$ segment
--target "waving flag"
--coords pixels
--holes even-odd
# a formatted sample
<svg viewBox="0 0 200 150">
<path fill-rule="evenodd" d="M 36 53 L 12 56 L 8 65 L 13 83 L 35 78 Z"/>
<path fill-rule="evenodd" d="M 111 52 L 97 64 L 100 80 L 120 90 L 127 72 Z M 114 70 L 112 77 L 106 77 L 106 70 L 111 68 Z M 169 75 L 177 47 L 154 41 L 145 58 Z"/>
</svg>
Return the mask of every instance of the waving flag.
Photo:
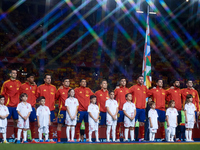
<svg viewBox="0 0 200 150">
<path fill-rule="evenodd" d="M 144 77 L 144 84 L 145 86 L 146 84 L 147 88 L 151 87 L 152 78 L 151 77 L 151 58 L 150 43 L 150 36 L 149 21 L 149 8 L 148 6 L 147 15 L 147 25 L 146 30 L 145 45 L 144 50 L 143 61 L 142 74 Z"/>
</svg>

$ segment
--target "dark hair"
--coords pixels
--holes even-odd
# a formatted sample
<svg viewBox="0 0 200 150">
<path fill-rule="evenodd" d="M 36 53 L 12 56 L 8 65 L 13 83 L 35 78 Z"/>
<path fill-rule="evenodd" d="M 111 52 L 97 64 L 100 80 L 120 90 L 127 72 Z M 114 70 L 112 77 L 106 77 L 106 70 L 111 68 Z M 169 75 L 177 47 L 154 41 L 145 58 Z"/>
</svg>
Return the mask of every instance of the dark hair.
<svg viewBox="0 0 200 150">
<path fill-rule="evenodd" d="M 137 78 L 138 79 L 141 77 L 145 77 L 142 75 L 138 75 Z"/>
<path fill-rule="evenodd" d="M 120 82 L 123 78 L 124 79 L 126 80 L 126 77 L 125 76 L 121 76 L 119 79 Z"/>
<path fill-rule="evenodd" d="M 106 81 L 108 80 L 105 79 L 101 80 L 100 84 L 101 84 L 105 81 L 108 82 Z"/>
<path fill-rule="evenodd" d="M 174 100 L 170 100 L 168 106 L 171 107 L 172 103 L 176 103 L 175 102 Z"/>
<path fill-rule="evenodd" d="M 114 94 L 114 91 L 112 89 L 110 92 L 109 90 L 109 95 L 113 92 Z"/>
<path fill-rule="evenodd" d="M 155 102 L 153 100 L 149 105 L 151 108 L 154 103 L 155 105 Z"/>
<path fill-rule="evenodd" d="M 186 82 L 187 83 L 190 81 L 194 81 L 191 79 L 187 79 Z"/>
<path fill-rule="evenodd" d="M 0 95 L 0 99 L 2 98 L 6 98 L 4 96 Z"/>
<path fill-rule="evenodd" d="M 186 97 L 186 104 L 190 103 L 189 102 L 189 99 L 194 97 L 190 94 L 189 93 Z"/>
<path fill-rule="evenodd" d="M 12 69 L 8 72 L 11 73 L 13 72 L 11 71 L 16 71 L 17 73 L 17 70 L 16 69 Z"/>
<path fill-rule="evenodd" d="M 65 77 L 62 79 L 62 83 L 63 82 L 68 79 L 69 80 L 71 80 L 67 77 Z"/>
<path fill-rule="evenodd" d="M 173 79 L 172 82 L 173 85 L 176 81 L 180 81 L 177 79 Z"/>
<path fill-rule="evenodd" d="M 32 76 L 36 76 L 32 73 L 28 73 L 26 76 L 26 78 L 28 78 Z"/>
<path fill-rule="evenodd" d="M 45 80 L 46 76 L 48 76 L 52 77 L 52 75 L 50 74 L 45 74 L 44 77 Z"/>
<path fill-rule="evenodd" d="M 156 78 L 156 82 L 157 84 L 159 80 L 160 80 L 164 81 L 160 78 L 158 78 L 157 80 Z"/>
<path fill-rule="evenodd" d="M 73 89 L 69 89 L 68 94 L 68 98 L 71 96 L 69 95 L 72 90 L 75 90 Z"/>
<path fill-rule="evenodd" d="M 81 83 L 83 80 L 87 80 L 82 78 L 80 81 Z"/>
<path fill-rule="evenodd" d="M 90 98 L 90 100 L 94 98 L 96 98 L 96 96 L 95 95 L 91 95 Z"/>
<path fill-rule="evenodd" d="M 44 96 L 40 96 L 37 100 L 37 102 L 39 102 L 43 99 L 45 99 L 45 97 Z"/>
<path fill-rule="evenodd" d="M 127 93 L 125 96 L 126 100 L 128 96 L 129 94 L 133 95 L 131 93 Z"/>
<path fill-rule="evenodd" d="M 20 101 L 24 96 L 28 97 L 29 96 L 25 93 L 22 93 L 20 96 Z"/>
</svg>

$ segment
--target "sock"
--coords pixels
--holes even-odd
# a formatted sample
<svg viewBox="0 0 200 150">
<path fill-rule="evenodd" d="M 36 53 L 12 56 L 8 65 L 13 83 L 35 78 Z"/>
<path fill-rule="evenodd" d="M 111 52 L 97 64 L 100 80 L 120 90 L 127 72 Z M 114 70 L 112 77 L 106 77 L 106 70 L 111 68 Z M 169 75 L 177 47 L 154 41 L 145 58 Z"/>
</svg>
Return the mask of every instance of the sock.
<svg viewBox="0 0 200 150">
<path fill-rule="evenodd" d="M 75 130 L 76 134 L 76 138 L 77 140 L 80 139 L 80 129 L 81 123 L 77 123 L 76 126 L 76 132 Z"/>
<path fill-rule="evenodd" d="M 155 137 L 155 133 L 152 133 L 152 141 L 154 141 Z"/>
<path fill-rule="evenodd" d="M 192 130 L 189 130 L 188 133 L 189 140 L 192 140 Z"/>
<path fill-rule="evenodd" d="M 119 139 L 120 137 L 120 133 L 119 132 L 121 124 L 122 123 L 117 123 L 116 132 L 116 139 Z"/>
<path fill-rule="evenodd" d="M 89 141 L 91 141 L 92 133 L 92 131 L 89 131 Z"/>
<path fill-rule="evenodd" d="M 66 133 L 68 141 L 70 140 L 70 126 L 67 126 L 66 131 Z"/>
<path fill-rule="evenodd" d="M 152 141 L 152 132 L 150 132 L 149 135 L 149 141 Z"/>
<path fill-rule="evenodd" d="M 71 127 L 71 140 L 74 140 L 75 128 L 76 127 Z"/>
<path fill-rule="evenodd" d="M 165 131 L 164 126 L 162 127 L 160 127 L 160 131 L 161 137 L 163 140 L 165 137 Z"/>
<path fill-rule="evenodd" d="M 128 135 L 129 129 L 126 129 L 125 127 L 125 138 L 126 142 L 128 139 Z"/>
<path fill-rule="evenodd" d="M 49 140 L 48 139 L 48 133 L 45 133 L 45 141 Z"/>
<path fill-rule="evenodd" d="M 107 141 L 110 141 L 110 134 L 111 126 L 109 125 L 108 124 L 106 133 L 107 135 Z"/>
<path fill-rule="evenodd" d="M 165 137 L 166 141 L 168 141 L 168 131 L 169 130 L 165 129 L 165 134 L 166 132 Z"/>
<path fill-rule="evenodd" d="M 144 126 L 140 126 L 139 129 L 140 135 L 143 140 L 144 138 Z"/>
<path fill-rule="evenodd" d="M 61 131 L 58 131 L 57 129 L 57 139 L 60 140 L 61 138 Z"/>
<path fill-rule="evenodd" d="M 26 132 L 24 129 L 23 131 L 23 135 L 24 141 L 27 141 L 27 129 Z"/>
<path fill-rule="evenodd" d="M 2 134 L 3 138 L 3 141 L 6 141 L 6 132 Z"/>
<path fill-rule="evenodd" d="M 114 142 L 116 139 L 116 126 L 114 125 L 112 125 L 112 138 Z"/>
<path fill-rule="evenodd" d="M 99 141 L 99 137 L 98 130 L 95 130 L 96 141 Z"/>
<path fill-rule="evenodd" d="M 39 140 L 42 140 L 42 132 L 39 132 Z"/>
<path fill-rule="evenodd" d="M 85 123 L 85 127 L 86 139 L 90 138 L 89 137 L 89 123 L 87 122 Z M 80 130 L 80 129 L 79 128 L 79 130 Z"/>
<path fill-rule="evenodd" d="M 134 130 L 130 130 L 130 133 L 131 141 L 135 140 L 134 139 Z"/>
<path fill-rule="evenodd" d="M 188 130 L 185 130 L 186 141 L 187 139 L 188 141 Z"/>
<path fill-rule="evenodd" d="M 168 129 L 167 134 L 167 141 L 170 141 L 170 131 Z"/>
<path fill-rule="evenodd" d="M 18 136 L 18 128 L 16 127 L 14 127 L 14 135 L 16 139 Z"/>
<path fill-rule="evenodd" d="M 49 139 L 53 139 L 53 126 L 49 126 Z"/>
<path fill-rule="evenodd" d="M 17 136 L 17 140 L 20 140 L 21 136 L 22 129 L 18 129 Z"/>
<path fill-rule="evenodd" d="M 171 141 L 174 141 L 174 136 L 172 134 L 171 138 Z"/>
<path fill-rule="evenodd" d="M 35 139 L 35 122 L 30 122 L 30 126 L 31 134 L 32 139 Z"/>
</svg>

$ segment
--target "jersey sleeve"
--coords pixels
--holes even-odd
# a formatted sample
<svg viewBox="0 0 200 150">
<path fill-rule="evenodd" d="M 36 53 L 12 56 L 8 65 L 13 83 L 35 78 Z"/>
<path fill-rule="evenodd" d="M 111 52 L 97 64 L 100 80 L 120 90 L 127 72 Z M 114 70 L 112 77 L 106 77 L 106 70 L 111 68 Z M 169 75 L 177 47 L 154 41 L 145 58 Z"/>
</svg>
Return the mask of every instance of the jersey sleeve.
<svg viewBox="0 0 200 150">
<path fill-rule="evenodd" d="M 169 109 L 167 109 L 166 112 L 166 116 L 169 116 Z"/>
<path fill-rule="evenodd" d="M 88 112 L 91 112 L 91 108 L 89 104 L 88 108 Z"/>
<path fill-rule="evenodd" d="M 148 113 L 148 118 L 151 118 L 152 117 L 151 112 L 150 110 Z"/>
<path fill-rule="evenodd" d="M 197 109 L 198 112 L 199 110 L 199 95 L 197 91 L 196 92 L 196 98 L 195 96 L 196 102 L 195 102 Z"/>
<path fill-rule="evenodd" d="M 105 107 L 108 107 L 109 106 L 108 101 L 108 99 L 105 104 Z"/>
<path fill-rule="evenodd" d="M 6 115 L 9 114 L 9 111 L 7 106 L 6 109 Z"/>
<path fill-rule="evenodd" d="M 177 109 L 176 110 L 176 115 L 178 116 L 179 115 Z"/>
<path fill-rule="evenodd" d="M 20 111 L 20 102 L 17 106 L 16 110 L 19 111 Z"/>
<path fill-rule="evenodd" d="M 185 105 L 184 110 L 188 111 L 187 110 L 187 105 Z"/>
<path fill-rule="evenodd" d="M 153 95 L 153 90 L 155 89 L 150 89 L 152 90 L 148 90 L 147 93 L 147 97 L 149 97 Z"/>
<path fill-rule="evenodd" d="M 50 110 L 49 107 L 46 107 L 48 108 L 48 113 L 50 116 L 51 112 Z"/>
<path fill-rule="evenodd" d="M 79 106 L 78 98 L 77 100 L 76 98 L 77 106 Z"/>
<path fill-rule="evenodd" d="M 60 93 L 59 88 L 56 92 L 55 97 L 56 100 L 58 100 L 60 96 Z"/>
<path fill-rule="evenodd" d="M 68 106 L 68 99 L 66 99 L 65 102 L 65 106 Z"/>
<path fill-rule="evenodd" d="M 40 107 L 38 107 L 36 111 L 36 116 L 39 116 L 39 111 Z"/>
<path fill-rule="evenodd" d="M 115 101 L 115 102 L 117 106 L 118 109 L 119 106 L 116 100 Z"/>
<path fill-rule="evenodd" d="M 126 102 L 123 106 L 123 110 L 127 111 L 126 110 Z"/>
<path fill-rule="evenodd" d="M 29 105 L 29 112 L 33 111 L 32 110 L 32 108 L 30 104 Z"/>
<path fill-rule="evenodd" d="M 4 96 L 5 96 L 6 92 L 6 86 L 5 82 L 4 82 L 1 89 L 1 95 Z"/>
<path fill-rule="evenodd" d="M 37 99 L 39 96 L 40 98 L 41 88 L 41 87 L 39 86 L 36 91 L 37 91 L 36 94 Z"/>
</svg>

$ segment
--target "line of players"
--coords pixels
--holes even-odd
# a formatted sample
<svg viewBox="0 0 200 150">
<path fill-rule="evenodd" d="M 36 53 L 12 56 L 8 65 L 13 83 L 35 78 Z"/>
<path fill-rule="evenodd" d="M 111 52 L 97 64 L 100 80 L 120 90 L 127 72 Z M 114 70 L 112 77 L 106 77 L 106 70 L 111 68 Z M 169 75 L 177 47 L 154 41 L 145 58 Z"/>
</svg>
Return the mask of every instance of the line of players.
<svg viewBox="0 0 200 150">
<path fill-rule="evenodd" d="M 118 107 L 119 111 L 117 115 L 116 141 L 119 141 L 119 132 L 120 128 L 123 129 L 124 125 L 124 117 L 123 106 L 126 102 L 125 94 L 131 93 L 132 97 L 132 101 L 135 105 L 136 109 L 136 113 L 135 120 L 139 120 L 139 131 L 141 136 L 141 140 L 144 140 L 144 124 L 146 117 L 145 118 L 146 98 L 151 96 L 155 104 L 155 109 L 157 110 L 162 140 L 164 140 L 165 136 L 164 121 L 165 123 L 165 101 L 174 100 L 176 104 L 175 107 L 178 111 L 178 125 L 180 121 L 180 113 L 185 103 L 187 94 L 191 94 L 193 97 L 193 103 L 196 108 L 196 115 L 199 115 L 199 99 L 198 92 L 192 87 L 193 85 L 191 80 L 187 80 L 187 88 L 180 90 L 180 81 L 175 80 L 173 84 L 174 86 L 168 90 L 162 89 L 163 83 L 161 79 L 156 82 L 157 87 L 150 90 L 148 90 L 144 84 L 144 79 L 142 75 L 137 78 L 137 84 L 128 89 L 126 86 L 126 79 L 122 78 L 119 80 L 120 86 L 115 89 L 114 93 L 114 97 L 118 103 Z M 34 81 L 34 74 L 28 74 L 26 83 L 22 84 L 20 81 L 16 80 L 17 76 L 17 70 L 11 70 L 10 75 L 10 79 L 4 82 L 1 91 L 1 95 L 5 96 L 5 105 L 8 106 L 9 114 L 8 119 L 12 116 L 14 123 L 14 134 L 16 139 L 18 129 L 17 125 L 18 121 L 18 114 L 16 109 L 19 102 L 19 95 L 25 92 L 28 96 L 27 102 L 31 104 L 32 108 L 30 115 L 30 126 L 32 137 L 34 143 L 35 133 L 35 127 L 37 119 L 36 114 L 35 106 L 37 97 L 45 96 L 46 101 L 45 105 L 49 107 L 50 111 L 50 121 L 53 122 L 55 121 L 54 109 L 55 109 L 55 100 L 59 100 L 58 126 L 57 129 L 58 142 L 60 142 L 62 124 L 64 123 L 66 116 L 66 110 L 65 101 L 68 97 L 68 92 L 70 88 L 70 80 L 67 78 L 63 79 L 62 85 L 56 92 L 56 87 L 51 84 L 51 75 L 47 74 L 44 76 L 44 80 L 45 84 L 43 84 L 37 87 Z M 99 127 L 106 125 L 106 113 L 107 111 L 105 103 L 109 98 L 107 87 L 107 80 L 102 80 L 100 84 L 101 89 L 93 93 L 92 90 L 86 87 L 86 80 L 81 78 L 80 83 L 80 87 L 75 89 L 75 98 L 77 98 L 79 104 L 77 116 L 77 122 L 75 131 L 76 133 L 77 141 L 79 141 L 80 127 L 82 120 L 84 120 L 85 124 L 86 139 L 89 141 L 89 135 L 88 112 L 88 107 L 90 103 L 90 96 L 95 95 L 97 100 L 97 104 L 100 110 L 99 119 Z M 53 141 L 53 128 L 50 124 L 49 129 L 49 137 L 50 141 Z M 75 130 L 73 126 L 71 126 L 71 130 Z M 69 131 L 69 125 L 67 130 Z M 178 126 L 176 129 L 179 130 Z"/>
</svg>

